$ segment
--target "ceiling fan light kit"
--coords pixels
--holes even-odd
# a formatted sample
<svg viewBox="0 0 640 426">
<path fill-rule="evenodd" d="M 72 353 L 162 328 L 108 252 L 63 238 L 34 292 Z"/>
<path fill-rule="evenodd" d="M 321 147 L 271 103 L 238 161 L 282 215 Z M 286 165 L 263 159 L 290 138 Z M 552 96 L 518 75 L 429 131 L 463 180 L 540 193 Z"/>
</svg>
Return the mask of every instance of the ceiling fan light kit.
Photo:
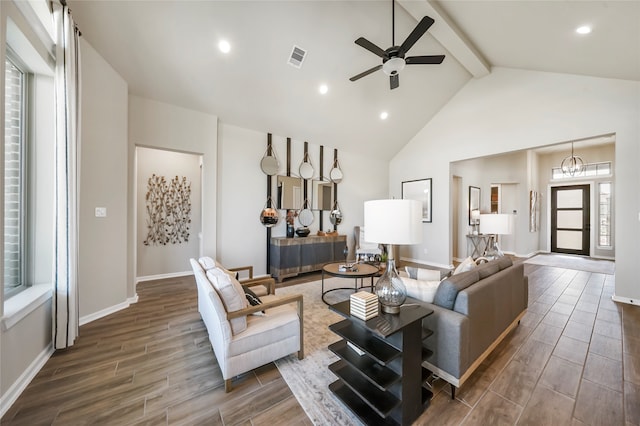
<svg viewBox="0 0 640 426">
<path fill-rule="evenodd" d="M 400 46 L 395 46 L 395 1 L 392 0 L 392 47 L 384 50 L 363 37 L 358 38 L 355 43 L 378 56 L 382 59 L 382 64 L 369 69 L 350 78 L 350 81 L 355 81 L 372 73 L 381 69 L 384 73 L 390 77 L 390 90 L 399 87 L 399 74 L 407 64 L 438 64 L 442 63 L 445 57 L 444 55 L 436 55 L 405 57 L 410 48 L 425 34 L 434 22 L 434 20 L 428 16 L 423 17 L 414 29 Z"/>
<path fill-rule="evenodd" d="M 389 76 L 395 75 L 399 73 L 399 72 L 403 70 L 406 64 L 403 58 L 396 57 L 388 60 L 383 64 L 382 69 L 385 74 Z"/>
</svg>

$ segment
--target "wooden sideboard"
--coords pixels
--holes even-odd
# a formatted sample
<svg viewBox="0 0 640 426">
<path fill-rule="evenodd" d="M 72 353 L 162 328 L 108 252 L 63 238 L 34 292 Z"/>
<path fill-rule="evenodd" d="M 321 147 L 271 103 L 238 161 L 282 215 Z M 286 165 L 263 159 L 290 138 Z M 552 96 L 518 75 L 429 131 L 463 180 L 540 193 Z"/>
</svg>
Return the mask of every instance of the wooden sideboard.
<svg viewBox="0 0 640 426">
<path fill-rule="evenodd" d="M 337 236 L 314 236 L 289 238 L 283 237 L 272 237 L 270 240 L 270 275 L 280 282 L 285 278 L 295 276 L 302 273 L 321 270 L 326 263 L 344 261 L 344 255 L 343 251 L 346 245 L 346 235 L 339 235 Z"/>
</svg>

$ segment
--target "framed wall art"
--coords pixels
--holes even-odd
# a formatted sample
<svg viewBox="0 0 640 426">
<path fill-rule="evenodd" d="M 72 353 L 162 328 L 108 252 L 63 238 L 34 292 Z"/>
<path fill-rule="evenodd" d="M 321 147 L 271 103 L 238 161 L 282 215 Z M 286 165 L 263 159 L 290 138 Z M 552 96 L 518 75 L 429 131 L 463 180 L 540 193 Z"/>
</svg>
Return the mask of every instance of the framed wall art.
<svg viewBox="0 0 640 426">
<path fill-rule="evenodd" d="M 408 199 L 420 201 L 422 204 L 422 223 L 432 223 L 432 179 L 430 178 L 417 180 L 407 181 L 402 181 L 402 199 Z"/>
</svg>

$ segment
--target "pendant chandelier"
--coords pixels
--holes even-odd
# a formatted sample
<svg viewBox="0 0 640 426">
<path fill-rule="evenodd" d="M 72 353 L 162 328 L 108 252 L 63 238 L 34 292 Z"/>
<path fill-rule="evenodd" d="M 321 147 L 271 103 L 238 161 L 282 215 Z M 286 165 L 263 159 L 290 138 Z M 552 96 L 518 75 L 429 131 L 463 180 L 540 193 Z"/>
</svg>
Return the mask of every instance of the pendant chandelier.
<svg viewBox="0 0 640 426">
<path fill-rule="evenodd" d="M 563 159 L 561 164 L 561 168 L 563 175 L 572 177 L 581 173 L 584 169 L 584 162 L 581 157 L 574 155 L 574 151 L 573 142 L 571 144 L 571 155 Z"/>
</svg>

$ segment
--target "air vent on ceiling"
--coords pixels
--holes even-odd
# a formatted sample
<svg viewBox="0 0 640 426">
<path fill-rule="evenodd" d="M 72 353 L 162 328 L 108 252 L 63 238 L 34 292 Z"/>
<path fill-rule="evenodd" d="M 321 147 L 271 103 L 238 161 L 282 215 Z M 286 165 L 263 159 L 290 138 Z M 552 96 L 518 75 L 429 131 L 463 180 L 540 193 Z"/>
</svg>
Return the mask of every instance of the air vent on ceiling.
<svg viewBox="0 0 640 426">
<path fill-rule="evenodd" d="M 288 62 L 288 64 L 300 69 L 305 58 L 307 52 L 303 49 L 298 46 L 294 45 L 291 52 Z"/>
</svg>

